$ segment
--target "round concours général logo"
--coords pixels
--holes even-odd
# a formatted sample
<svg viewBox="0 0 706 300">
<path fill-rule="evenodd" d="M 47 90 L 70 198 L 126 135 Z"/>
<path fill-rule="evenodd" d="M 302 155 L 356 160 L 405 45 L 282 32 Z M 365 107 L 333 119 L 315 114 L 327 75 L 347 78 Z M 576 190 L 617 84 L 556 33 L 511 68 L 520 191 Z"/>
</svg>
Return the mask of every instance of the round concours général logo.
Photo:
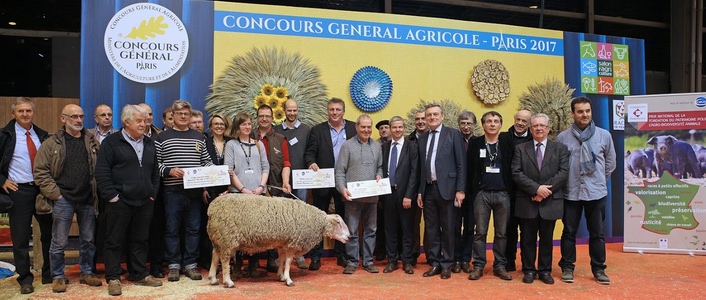
<svg viewBox="0 0 706 300">
<path fill-rule="evenodd" d="M 151 3 L 136 3 L 123 8 L 114 15 L 107 25 L 104 37 L 104 48 L 108 59 L 116 71 L 125 77 L 133 81 L 143 83 L 152 83 L 164 81 L 178 72 L 187 58 L 189 46 L 188 34 L 184 25 L 177 15 L 163 6 Z"/>
</svg>

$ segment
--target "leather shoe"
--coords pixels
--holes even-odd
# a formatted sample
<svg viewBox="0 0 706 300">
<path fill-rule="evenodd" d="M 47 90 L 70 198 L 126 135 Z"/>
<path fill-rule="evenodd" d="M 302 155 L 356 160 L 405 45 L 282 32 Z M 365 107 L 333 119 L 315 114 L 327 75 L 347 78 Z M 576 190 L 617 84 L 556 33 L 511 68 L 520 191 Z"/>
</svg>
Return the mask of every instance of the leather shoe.
<svg viewBox="0 0 706 300">
<path fill-rule="evenodd" d="M 483 276 L 483 269 L 479 267 L 474 267 L 474 268 L 471 272 L 468 279 L 471 280 L 476 280 L 481 279 L 479 278 Z"/>
<path fill-rule="evenodd" d="M 462 269 L 464 273 L 469 273 L 473 270 L 472 269 L 469 262 L 464 262 L 462 263 L 461 264 L 461 269 Z"/>
<path fill-rule="evenodd" d="M 451 272 L 456 273 L 460 273 L 461 271 L 461 263 L 457 261 L 458 262 L 454 262 L 454 263 L 450 269 Z"/>
<path fill-rule="evenodd" d="M 407 274 L 414 274 L 414 269 L 412 265 L 410 264 L 404 264 L 403 267 L 404 272 Z"/>
<path fill-rule="evenodd" d="M 337 265 L 338 265 L 345 268 L 348 264 L 347 260 L 344 258 L 339 256 L 338 258 L 337 256 Z"/>
<path fill-rule="evenodd" d="M 308 269 L 311 270 L 319 270 L 321 266 L 321 262 L 320 259 L 312 259 Z"/>
<path fill-rule="evenodd" d="M 451 270 L 449 269 L 443 269 L 440 275 L 441 279 L 449 279 L 451 276 Z"/>
<path fill-rule="evenodd" d="M 384 268 L 383 273 L 390 273 L 398 269 L 398 265 L 396 263 L 394 264 L 390 263 Z"/>
<path fill-rule="evenodd" d="M 539 278 L 543 283 L 548 284 L 554 284 L 554 280 L 549 273 L 540 273 L 539 276 Z"/>
<path fill-rule="evenodd" d="M 423 277 L 429 277 L 437 275 L 441 273 L 441 268 L 439 267 L 431 267 L 429 270 L 424 273 L 423 272 Z"/>
<path fill-rule="evenodd" d="M 524 284 L 525 283 L 530 284 L 534 281 L 536 274 L 532 272 L 527 272 L 529 273 L 525 273 L 522 280 Z"/>
<path fill-rule="evenodd" d="M 501 269 L 497 269 L 493 270 L 493 275 L 500 278 L 500 279 L 507 280 L 512 280 L 512 276 L 503 268 L 499 268 Z"/>
<path fill-rule="evenodd" d="M 29 294 L 34 292 L 34 289 L 32 284 L 31 283 L 29 284 L 22 284 L 20 289 L 20 293 L 23 294 Z"/>
</svg>

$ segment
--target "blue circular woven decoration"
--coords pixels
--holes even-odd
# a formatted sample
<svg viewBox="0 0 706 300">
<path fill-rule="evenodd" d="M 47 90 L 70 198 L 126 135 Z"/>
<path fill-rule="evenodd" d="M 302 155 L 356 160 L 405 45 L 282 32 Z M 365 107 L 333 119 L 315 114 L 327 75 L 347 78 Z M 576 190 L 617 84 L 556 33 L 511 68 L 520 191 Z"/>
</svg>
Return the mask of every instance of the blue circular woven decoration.
<svg viewBox="0 0 706 300">
<path fill-rule="evenodd" d="M 389 102 L 392 92 L 392 82 L 389 76 L 382 70 L 376 67 L 371 66 L 367 66 L 358 70 L 353 76 L 350 83 L 350 91 L 353 102 L 359 109 L 368 112 L 372 112 L 380 110 Z"/>
</svg>

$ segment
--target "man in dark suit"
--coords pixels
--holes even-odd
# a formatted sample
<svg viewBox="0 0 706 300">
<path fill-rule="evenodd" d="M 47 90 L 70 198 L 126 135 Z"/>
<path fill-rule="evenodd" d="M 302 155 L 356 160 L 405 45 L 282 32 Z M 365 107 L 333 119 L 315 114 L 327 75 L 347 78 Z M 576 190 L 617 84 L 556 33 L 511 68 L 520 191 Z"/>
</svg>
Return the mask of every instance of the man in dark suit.
<svg viewBox="0 0 706 300">
<path fill-rule="evenodd" d="M 418 190 L 418 152 L 417 143 L 404 138 L 404 121 L 399 115 L 390 119 L 391 135 L 391 140 L 382 144 L 383 160 L 383 175 L 389 178 L 391 186 L 391 194 L 383 197 L 385 218 L 386 245 L 388 264 L 382 272 L 389 273 L 398 268 L 397 263 L 398 259 L 402 260 L 404 273 L 414 274 L 412 262 L 415 257 L 413 253 L 414 235 L 414 225 L 416 209 L 411 203 Z M 402 245 L 401 258 L 398 249 L 401 241 Z M 401 232 L 402 241 L 398 240 Z"/>
<path fill-rule="evenodd" d="M 442 126 L 444 115 L 441 106 L 437 104 L 429 104 L 425 110 L 426 120 L 429 132 L 420 136 L 418 142 L 419 153 L 425 153 L 420 156 L 420 177 L 419 192 L 417 198 L 418 206 L 424 209 L 425 231 L 427 235 L 429 247 L 427 261 L 431 267 L 423 276 L 428 277 L 440 274 L 442 279 L 448 279 L 451 275 L 450 269 L 453 263 L 454 255 L 454 228 L 456 219 L 454 207 L 460 207 L 465 197 L 466 175 L 466 162 L 463 137 L 460 131 L 456 129 Z"/>
<path fill-rule="evenodd" d="M 428 243 L 425 231 L 423 240 L 421 238 L 421 229 L 422 209 L 417 209 L 414 218 L 414 246 L 413 253 L 414 257 L 412 263 L 413 266 L 416 266 L 417 260 L 420 255 L 420 246 L 423 242 L 423 244 L 428 244 Z M 426 119 L 424 110 L 418 110 L 414 116 L 414 120 L 415 130 L 409 134 L 409 140 L 416 143 L 420 135 L 421 135 L 427 132 Z M 428 257 L 429 255 L 427 246 L 425 246 L 425 256 Z"/>
<path fill-rule="evenodd" d="M 553 233 L 556 221 L 563 216 L 564 198 L 563 189 L 567 181 L 569 152 L 565 145 L 549 141 L 547 137 L 550 131 L 549 118 L 546 114 L 540 113 L 531 116 L 531 127 L 533 142 L 529 142 L 518 145 L 515 149 L 512 165 L 512 175 L 516 185 L 516 204 L 515 216 L 520 218 L 521 236 L 521 254 L 524 283 L 532 283 L 538 271 L 540 280 L 547 284 L 553 284 L 554 280 L 551 276 L 551 271 L 553 244 Z M 537 236 L 539 234 L 539 258 L 537 259 Z M 537 260 L 537 267 L 535 267 L 535 260 Z"/>
<path fill-rule="evenodd" d="M 32 233 L 32 215 L 37 219 L 40 229 L 43 259 L 42 274 L 42 284 L 48 284 L 52 282 L 50 269 L 49 248 L 51 243 L 52 225 L 52 214 L 39 214 L 35 209 L 35 199 L 39 193 L 39 187 L 34 183 L 33 170 L 34 158 L 41 143 L 48 138 L 48 133 L 37 126 L 33 122 L 35 106 L 31 99 L 18 96 L 11 106 L 12 118 L 4 128 L 0 129 L 0 146 L 2 157 L 0 161 L 0 182 L 2 186 L 2 193 L 8 194 L 14 205 L 8 210 L 13 256 L 18 275 L 17 280 L 20 285 L 21 294 L 34 293 L 33 281 L 35 277 L 31 271 L 29 251 L 29 244 Z"/>
<path fill-rule="evenodd" d="M 493 252 L 495 259 L 493 263 L 493 274 L 504 280 L 512 280 L 512 276 L 505 269 L 507 261 L 505 255 L 507 244 L 506 236 L 507 222 L 510 215 L 510 196 L 513 182 L 511 177 L 512 145 L 499 140 L 499 133 L 502 126 L 502 117 L 497 111 L 489 111 L 482 116 L 481 121 L 485 135 L 471 140 L 468 149 L 468 175 L 471 195 L 474 206 L 474 217 L 476 225 L 473 249 L 473 269 L 469 276 L 469 280 L 479 280 L 483 275 L 483 270 L 486 264 L 486 241 L 491 211 L 494 218 L 494 229 Z"/>
<path fill-rule="evenodd" d="M 343 118 L 345 111 L 345 103 L 340 98 L 332 98 L 328 103 L 328 121 L 320 123 L 311 129 L 308 139 L 305 154 L 305 163 L 308 168 L 314 171 L 326 168 L 334 168 L 342 145 L 348 139 L 356 136 L 355 122 L 350 121 Z M 333 196 L 336 214 L 344 216 L 345 212 L 341 194 L 337 192 L 335 188 L 325 188 L 321 189 L 313 189 L 312 192 L 314 205 L 327 213 L 331 199 Z M 318 270 L 321 265 L 320 259 L 323 252 L 323 239 L 322 242 L 310 252 L 311 257 L 310 270 Z M 337 264 L 343 267 L 347 266 L 347 260 L 345 256 L 345 245 L 337 241 L 335 241 L 334 251 L 337 257 Z"/>
</svg>

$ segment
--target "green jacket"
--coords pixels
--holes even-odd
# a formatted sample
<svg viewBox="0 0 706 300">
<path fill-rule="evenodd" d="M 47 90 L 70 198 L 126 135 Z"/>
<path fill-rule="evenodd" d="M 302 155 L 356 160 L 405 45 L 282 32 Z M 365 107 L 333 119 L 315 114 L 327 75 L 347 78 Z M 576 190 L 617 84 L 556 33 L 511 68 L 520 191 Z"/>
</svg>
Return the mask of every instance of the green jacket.
<svg viewBox="0 0 706 300">
<path fill-rule="evenodd" d="M 38 151 L 34 161 L 34 181 L 40 189 L 40 193 L 36 200 L 36 210 L 38 214 L 48 214 L 52 212 L 52 206 L 54 201 L 58 200 L 61 196 L 60 190 L 56 183 L 56 179 L 60 177 L 62 173 L 66 152 L 64 134 L 65 130 L 63 126 L 62 128 L 43 142 Z M 89 169 L 91 181 L 90 182 L 94 208 L 97 216 L 98 214 L 98 206 L 97 187 L 94 174 L 97 154 L 100 145 L 91 132 L 83 128 L 84 140 L 88 154 Z"/>
</svg>

